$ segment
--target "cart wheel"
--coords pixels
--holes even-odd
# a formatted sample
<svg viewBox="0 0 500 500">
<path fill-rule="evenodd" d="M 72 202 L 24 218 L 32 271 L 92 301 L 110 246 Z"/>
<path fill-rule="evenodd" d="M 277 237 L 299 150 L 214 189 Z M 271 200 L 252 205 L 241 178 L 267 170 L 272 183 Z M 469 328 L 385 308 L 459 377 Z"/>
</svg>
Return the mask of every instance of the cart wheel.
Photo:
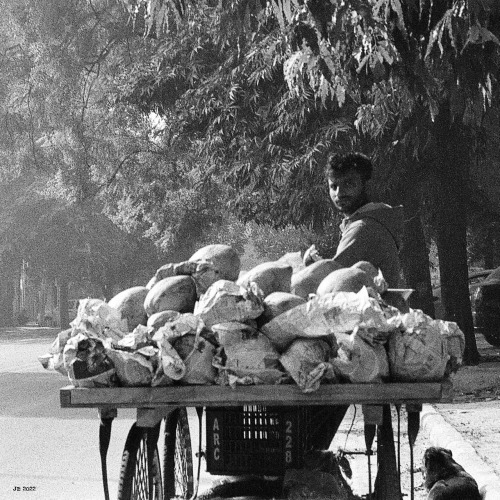
<svg viewBox="0 0 500 500">
<path fill-rule="evenodd" d="M 163 492 L 160 463 L 156 444 L 152 454 L 148 447 L 148 436 L 151 436 L 153 430 L 139 427 L 134 423 L 129 432 L 122 457 L 118 490 L 118 500 L 163 500 Z"/>
<path fill-rule="evenodd" d="M 165 432 L 163 469 L 164 485 L 164 499 L 167 500 L 177 497 L 188 499 L 193 495 L 193 465 L 191 441 L 187 412 L 185 408 L 177 408 L 171 412 L 165 420 Z"/>
</svg>

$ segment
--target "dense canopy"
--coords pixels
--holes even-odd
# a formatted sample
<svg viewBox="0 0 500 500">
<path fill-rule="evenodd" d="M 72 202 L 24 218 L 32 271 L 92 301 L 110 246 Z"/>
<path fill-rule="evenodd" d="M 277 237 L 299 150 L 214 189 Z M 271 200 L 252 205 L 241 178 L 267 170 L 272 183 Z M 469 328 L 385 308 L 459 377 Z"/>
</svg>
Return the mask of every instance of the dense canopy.
<svg viewBox="0 0 500 500">
<path fill-rule="evenodd" d="M 416 304 L 430 311 L 429 244 L 436 242 L 446 315 L 467 331 L 469 360 L 476 359 L 467 286 L 467 234 L 492 234 L 498 208 L 491 201 L 499 182 L 497 158 L 490 152 L 488 134 L 497 109 L 500 9 L 494 1 L 437 0 L 309 0 L 230 1 L 112 0 L 1 0 L 5 19 L 0 29 L 0 51 L 3 71 L 0 77 L 0 110 L 3 126 L 0 130 L 1 182 L 6 186 L 27 175 L 37 177 L 26 193 L 35 188 L 40 204 L 61 207 L 71 221 L 74 214 L 103 213 L 123 231 L 153 241 L 166 259 L 183 259 L 203 243 L 218 241 L 248 249 L 249 241 L 269 258 L 316 243 L 326 257 L 336 248 L 338 218 L 331 208 L 324 182 L 323 161 L 330 151 L 360 150 L 374 157 L 377 169 L 373 185 L 373 198 L 405 205 L 406 230 L 402 257 L 407 285 L 416 289 Z M 104 255 L 116 251 L 104 246 L 95 254 L 96 262 L 106 262 Z M 481 179 L 487 178 L 488 191 L 481 191 Z M 57 246 L 42 251 L 58 255 Z M 42 260 L 30 254 L 22 248 L 34 263 Z M 470 226 L 472 219 L 483 224 Z"/>
</svg>

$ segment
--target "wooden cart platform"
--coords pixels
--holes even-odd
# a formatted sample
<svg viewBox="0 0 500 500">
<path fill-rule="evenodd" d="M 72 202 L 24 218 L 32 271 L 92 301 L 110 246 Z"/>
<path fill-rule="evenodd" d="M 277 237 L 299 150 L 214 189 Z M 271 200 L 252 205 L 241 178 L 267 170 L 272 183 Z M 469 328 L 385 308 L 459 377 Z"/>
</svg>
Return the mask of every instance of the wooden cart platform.
<svg viewBox="0 0 500 500">
<path fill-rule="evenodd" d="M 135 387 L 76 388 L 71 385 L 60 389 L 60 400 L 62 408 L 81 407 L 120 408 L 153 408 L 175 406 L 236 406 L 258 404 L 269 406 L 292 405 L 400 404 L 423 403 L 433 403 L 451 401 L 451 381 L 415 383 L 351 384 L 322 384 L 316 392 L 304 393 L 295 385 L 262 385 L 240 386 L 233 388 L 226 386 L 193 386 Z"/>
</svg>

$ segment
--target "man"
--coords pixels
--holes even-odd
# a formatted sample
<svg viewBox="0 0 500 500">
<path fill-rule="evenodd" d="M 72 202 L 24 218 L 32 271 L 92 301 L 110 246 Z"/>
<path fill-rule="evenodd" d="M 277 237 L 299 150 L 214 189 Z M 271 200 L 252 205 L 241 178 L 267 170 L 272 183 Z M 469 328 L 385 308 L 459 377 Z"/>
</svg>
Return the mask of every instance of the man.
<svg viewBox="0 0 500 500">
<path fill-rule="evenodd" d="M 371 178 L 373 169 L 371 160 L 363 154 L 357 153 L 335 154 L 327 159 L 326 172 L 330 197 L 336 209 L 345 216 L 340 227 L 342 235 L 334 259 L 346 268 L 360 261 L 367 261 L 381 270 L 389 288 L 398 288 L 400 284 L 400 274 L 399 251 L 403 229 L 403 206 L 393 207 L 386 204 L 371 202 L 367 192 L 367 183 Z M 347 406 L 319 406 L 311 411 L 310 446 L 315 449 L 328 448 L 347 410 Z M 389 407 L 384 408 L 384 425 L 391 435 L 392 431 Z M 313 247 L 304 258 L 306 264 L 319 258 Z M 386 450 L 387 462 L 393 462 L 393 443 L 389 443 Z M 385 464 L 389 467 L 393 464 Z"/>
<path fill-rule="evenodd" d="M 335 207 L 344 215 L 344 219 L 340 227 L 342 235 L 334 260 L 347 267 L 352 265 L 361 260 L 369 261 L 377 268 L 381 269 L 382 273 L 390 288 L 398 288 L 400 281 L 399 249 L 401 245 L 401 236 L 403 232 L 403 207 L 399 206 L 394 208 L 386 204 L 370 202 L 367 192 L 366 186 L 372 175 L 372 164 L 369 158 L 359 153 L 331 156 L 328 161 L 326 173 L 328 181 L 330 197 Z"/>
<path fill-rule="evenodd" d="M 334 259 L 345 267 L 349 267 L 359 261 L 368 261 L 381 270 L 389 288 L 398 288 L 400 284 L 400 266 L 398 253 L 401 245 L 401 236 L 403 232 L 403 206 L 393 207 L 383 203 L 375 203 L 370 201 L 367 191 L 367 184 L 371 177 L 373 168 L 370 159 L 361 153 L 350 153 L 342 155 L 333 155 L 329 157 L 326 167 L 326 175 L 328 182 L 330 197 L 336 209 L 345 216 L 340 227 L 342 235 Z M 307 264 L 317 259 L 312 249 L 304 257 Z"/>
</svg>

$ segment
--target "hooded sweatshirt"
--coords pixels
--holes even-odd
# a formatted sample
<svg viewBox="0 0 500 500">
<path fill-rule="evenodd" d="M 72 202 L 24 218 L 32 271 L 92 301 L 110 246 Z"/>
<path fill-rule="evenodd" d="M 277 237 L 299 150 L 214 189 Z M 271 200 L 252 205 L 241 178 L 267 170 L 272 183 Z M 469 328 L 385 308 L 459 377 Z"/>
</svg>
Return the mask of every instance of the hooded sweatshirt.
<svg viewBox="0 0 500 500">
<path fill-rule="evenodd" d="M 400 284 L 400 273 L 399 250 L 401 246 L 401 239 L 403 232 L 403 206 L 392 207 L 386 204 L 369 202 L 342 221 L 340 227 L 342 234 L 334 259 L 346 268 L 362 260 L 370 262 L 381 271 L 390 288 L 398 288 Z"/>
</svg>

